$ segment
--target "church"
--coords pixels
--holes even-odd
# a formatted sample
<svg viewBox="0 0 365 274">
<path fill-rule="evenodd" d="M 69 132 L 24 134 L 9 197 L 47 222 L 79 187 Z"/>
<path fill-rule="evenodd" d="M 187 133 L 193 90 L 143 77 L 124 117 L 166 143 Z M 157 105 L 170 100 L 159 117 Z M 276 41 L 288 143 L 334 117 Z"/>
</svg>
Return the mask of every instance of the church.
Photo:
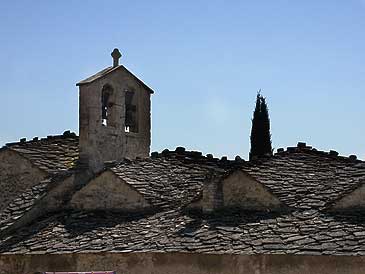
<svg viewBox="0 0 365 274">
<path fill-rule="evenodd" d="M 79 90 L 79 136 L 69 130 L 60 135 L 8 143 L 0 151 L 0 274 L 79 273 L 154 274 L 338 274 L 365 274 L 365 170 L 365 163 L 353 155 L 347 157 L 341 156 L 335 151 L 320 151 L 302 142 L 292 147 L 278 149 L 274 155 L 249 161 L 238 158 L 230 160 L 179 147 L 172 151 L 150 152 L 151 138 L 151 97 L 155 92 L 118 61 L 122 54 L 115 48 L 112 53 L 113 65 L 77 83 Z"/>
</svg>

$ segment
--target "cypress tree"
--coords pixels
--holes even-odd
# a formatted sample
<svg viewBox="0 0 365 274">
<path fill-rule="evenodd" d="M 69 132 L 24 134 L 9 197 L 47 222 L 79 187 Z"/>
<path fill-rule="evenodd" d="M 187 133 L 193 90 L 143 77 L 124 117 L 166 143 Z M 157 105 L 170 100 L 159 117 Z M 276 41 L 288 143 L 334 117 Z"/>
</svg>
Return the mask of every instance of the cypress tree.
<svg viewBox="0 0 365 274">
<path fill-rule="evenodd" d="M 260 93 L 258 93 L 256 99 L 256 104 L 255 109 L 253 114 L 252 123 L 251 134 L 250 138 L 251 144 L 251 148 L 249 157 L 250 161 L 255 156 L 260 154 L 260 128 L 259 128 L 261 124 L 259 121 L 260 120 L 261 104 Z"/>
<path fill-rule="evenodd" d="M 261 98 L 261 109 L 263 128 L 263 133 L 262 131 L 263 137 L 263 148 L 264 154 L 272 155 L 272 150 L 273 152 L 272 145 L 270 129 L 270 121 L 267 104 L 266 102 L 266 98 L 262 97 Z"/>
<path fill-rule="evenodd" d="M 251 148 L 249 158 L 252 159 L 262 157 L 268 155 L 272 155 L 272 149 L 270 129 L 270 122 L 267 104 L 265 98 L 261 94 L 261 89 L 257 95 L 256 100 L 256 104 L 255 109 L 253 114 L 251 134 L 250 138 L 251 142 Z"/>
</svg>

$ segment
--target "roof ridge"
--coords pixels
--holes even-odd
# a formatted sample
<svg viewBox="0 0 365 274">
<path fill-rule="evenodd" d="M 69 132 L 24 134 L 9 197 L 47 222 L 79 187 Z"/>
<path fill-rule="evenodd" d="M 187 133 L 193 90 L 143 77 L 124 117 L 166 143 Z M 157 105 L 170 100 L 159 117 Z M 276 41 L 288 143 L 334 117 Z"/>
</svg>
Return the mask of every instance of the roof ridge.
<svg viewBox="0 0 365 274">
<path fill-rule="evenodd" d="M 135 79 L 145 88 L 148 90 L 153 94 L 154 92 L 151 88 L 140 79 L 133 73 L 123 65 L 119 65 L 115 67 L 111 66 L 109 66 L 94 74 L 90 76 L 83 80 L 79 81 L 76 85 L 77 86 L 81 86 L 87 84 L 89 84 L 107 75 L 112 72 L 113 72 L 122 68 L 128 73 Z"/>
<path fill-rule="evenodd" d="M 215 157 L 209 153 L 205 155 L 200 151 L 192 150 L 188 150 L 184 147 L 179 146 L 174 150 L 165 149 L 161 152 L 152 152 L 150 158 L 154 159 L 157 158 L 171 158 L 175 159 L 188 160 L 192 162 L 199 163 L 213 163 L 231 165 L 235 165 L 245 163 L 246 161 L 237 155 L 234 160 L 227 159 L 227 156 L 223 156 L 220 158 Z"/>
<path fill-rule="evenodd" d="M 294 153 L 306 153 L 314 155 L 321 156 L 331 159 L 335 159 L 341 161 L 356 163 L 365 163 L 365 162 L 361 160 L 355 155 L 344 156 L 339 154 L 337 151 L 333 150 L 327 151 L 319 150 L 311 146 L 309 146 L 304 142 L 298 142 L 297 146 L 287 147 L 286 149 L 282 148 L 278 148 L 276 154 L 275 152 L 274 157 Z"/>
<path fill-rule="evenodd" d="M 76 133 L 69 130 L 66 131 L 62 133 L 64 134 L 54 135 L 47 135 L 49 136 L 42 138 L 37 137 L 39 136 L 35 136 L 32 140 L 28 140 L 28 142 L 26 138 L 20 138 L 18 142 L 14 142 L 6 143 L 4 147 L 11 147 L 17 145 L 30 144 L 39 142 L 43 142 L 48 140 L 63 139 L 77 139 L 78 137 Z"/>
</svg>

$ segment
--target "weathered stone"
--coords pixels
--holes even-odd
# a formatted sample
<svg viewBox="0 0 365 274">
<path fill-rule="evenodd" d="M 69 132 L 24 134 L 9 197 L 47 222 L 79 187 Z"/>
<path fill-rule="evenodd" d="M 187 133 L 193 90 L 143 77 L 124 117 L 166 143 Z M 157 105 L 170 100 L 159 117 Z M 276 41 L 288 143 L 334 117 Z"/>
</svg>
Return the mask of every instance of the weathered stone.
<svg viewBox="0 0 365 274">
<path fill-rule="evenodd" d="M 151 133 L 150 132 L 151 119 L 150 108 L 150 96 L 153 91 L 144 84 L 122 65 L 108 68 L 78 83 L 80 98 L 79 124 L 80 144 L 80 158 L 81 162 L 86 163 L 93 172 L 99 172 L 104 167 L 104 162 L 116 160 L 121 162 L 125 157 L 133 159 L 137 157 L 148 157 L 150 152 Z M 128 120 L 133 114 L 132 120 Z M 135 123 L 132 127 L 130 123 Z"/>
<path fill-rule="evenodd" d="M 119 178 L 111 171 L 107 171 L 93 179 L 82 189 L 74 194 L 70 202 L 71 206 L 76 209 L 83 210 L 87 210 L 124 211 L 137 211 L 152 207 L 151 206 L 140 193 L 135 190 L 125 182 Z"/>
<path fill-rule="evenodd" d="M 161 154 L 155 153 L 148 159 L 150 136 L 150 89 L 122 66 L 117 65 L 113 68 L 108 68 L 80 83 L 80 139 L 67 130 L 63 135 L 10 144 L 0 151 L 0 185 L 3 189 L 0 212 L 0 274 L 6 273 L 67 270 L 86 271 L 95 266 L 116 270 L 122 273 L 269 273 L 342 273 L 363 273 L 362 258 L 365 248 L 365 218 L 361 211 L 333 212 L 337 203 L 348 209 L 350 204 L 360 210 L 363 205 L 363 183 L 365 179 L 365 162 L 338 156 L 335 152 L 320 152 L 302 143 L 272 156 L 249 162 L 215 158 L 208 154 L 205 158 L 199 151 L 187 151 L 180 146 L 174 151 L 164 150 Z M 78 161 L 79 141 L 81 145 L 81 157 Z M 100 171 L 96 175 L 85 168 L 86 163 L 93 172 Z"/>
<path fill-rule="evenodd" d="M 47 176 L 47 173 L 36 167 L 32 163 L 32 162 L 21 156 L 16 152 L 9 149 L 0 150 L 0 189 L 1 187 L 0 196 L 0 212 L 6 208 L 9 203 L 26 190 L 32 187 L 38 183 Z"/>
</svg>

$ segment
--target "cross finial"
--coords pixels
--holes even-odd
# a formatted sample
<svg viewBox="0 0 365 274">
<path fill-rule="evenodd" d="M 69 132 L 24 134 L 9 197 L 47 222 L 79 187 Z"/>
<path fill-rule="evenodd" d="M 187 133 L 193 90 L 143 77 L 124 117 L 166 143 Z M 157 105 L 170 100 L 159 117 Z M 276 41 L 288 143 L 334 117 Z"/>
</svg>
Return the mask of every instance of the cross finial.
<svg viewBox="0 0 365 274">
<path fill-rule="evenodd" d="M 117 67 L 119 64 L 119 58 L 122 56 L 120 52 L 116 47 L 111 54 L 111 55 L 113 59 L 113 67 Z"/>
</svg>

